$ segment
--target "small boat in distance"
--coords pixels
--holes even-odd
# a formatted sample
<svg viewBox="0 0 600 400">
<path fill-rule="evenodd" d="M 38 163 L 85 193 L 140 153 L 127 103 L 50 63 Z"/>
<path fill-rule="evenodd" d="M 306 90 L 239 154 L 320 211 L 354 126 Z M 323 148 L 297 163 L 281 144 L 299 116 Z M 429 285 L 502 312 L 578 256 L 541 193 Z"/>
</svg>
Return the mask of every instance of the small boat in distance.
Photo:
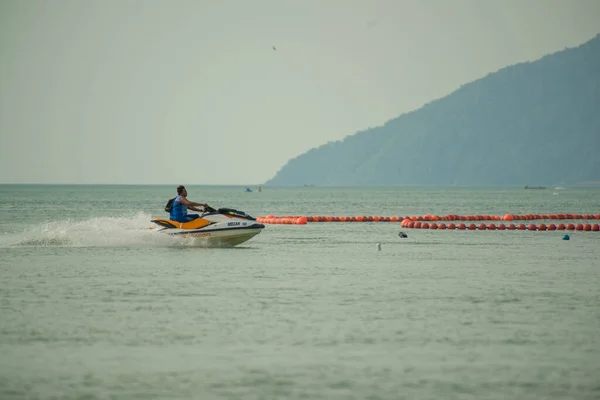
<svg viewBox="0 0 600 400">
<path fill-rule="evenodd" d="M 526 189 L 546 189 L 546 187 L 542 186 L 529 186 L 527 185 L 523 188 Z"/>
</svg>

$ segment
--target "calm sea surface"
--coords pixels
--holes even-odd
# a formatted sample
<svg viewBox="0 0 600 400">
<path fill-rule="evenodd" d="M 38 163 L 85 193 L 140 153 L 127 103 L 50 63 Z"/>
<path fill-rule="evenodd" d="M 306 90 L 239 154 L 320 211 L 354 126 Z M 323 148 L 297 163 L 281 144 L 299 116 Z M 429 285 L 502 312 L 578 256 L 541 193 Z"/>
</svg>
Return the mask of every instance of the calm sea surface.
<svg viewBox="0 0 600 400">
<path fill-rule="evenodd" d="M 563 232 L 497 231 L 439 231 L 402 229 L 398 223 L 310 223 L 306 225 L 271 225 L 250 241 L 232 249 L 213 249 L 194 246 L 148 231 L 152 216 L 167 216 L 162 207 L 175 193 L 174 187 L 158 186 L 0 186 L 0 399 L 301 399 L 600 399 L 600 232 L 569 232 L 571 241 L 562 241 Z M 413 214 L 600 213 L 600 189 L 380 188 L 264 188 L 262 192 L 245 193 L 242 187 L 188 187 L 189 199 L 214 206 L 235 208 L 253 215 L 409 215 Z"/>
</svg>

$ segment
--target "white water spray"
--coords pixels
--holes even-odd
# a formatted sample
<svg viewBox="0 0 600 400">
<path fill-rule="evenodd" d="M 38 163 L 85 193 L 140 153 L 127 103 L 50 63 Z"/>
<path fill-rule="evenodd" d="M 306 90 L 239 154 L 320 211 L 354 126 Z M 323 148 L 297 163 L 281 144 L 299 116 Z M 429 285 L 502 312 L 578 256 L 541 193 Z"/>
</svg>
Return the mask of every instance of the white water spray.
<svg viewBox="0 0 600 400">
<path fill-rule="evenodd" d="M 25 227 L 22 232 L 7 234 L 0 234 L 0 247 L 41 247 L 46 246 L 69 247 L 134 247 L 157 246 L 184 246 L 189 244 L 185 241 L 155 232 L 149 229 L 155 224 L 150 223 L 152 216 L 145 213 L 138 213 L 130 217 L 96 217 L 84 220 L 63 220 Z"/>
</svg>

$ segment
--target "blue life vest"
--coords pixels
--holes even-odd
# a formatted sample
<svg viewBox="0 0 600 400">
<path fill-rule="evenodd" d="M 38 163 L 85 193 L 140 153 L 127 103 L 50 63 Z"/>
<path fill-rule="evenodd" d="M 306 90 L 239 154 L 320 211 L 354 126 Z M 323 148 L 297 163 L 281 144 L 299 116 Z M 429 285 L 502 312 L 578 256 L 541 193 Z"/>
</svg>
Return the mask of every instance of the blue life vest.
<svg viewBox="0 0 600 400">
<path fill-rule="evenodd" d="M 186 220 L 187 210 L 187 206 L 179 202 L 181 198 L 181 196 L 177 196 L 173 203 L 169 219 L 174 221 L 181 222 L 185 222 Z"/>
</svg>

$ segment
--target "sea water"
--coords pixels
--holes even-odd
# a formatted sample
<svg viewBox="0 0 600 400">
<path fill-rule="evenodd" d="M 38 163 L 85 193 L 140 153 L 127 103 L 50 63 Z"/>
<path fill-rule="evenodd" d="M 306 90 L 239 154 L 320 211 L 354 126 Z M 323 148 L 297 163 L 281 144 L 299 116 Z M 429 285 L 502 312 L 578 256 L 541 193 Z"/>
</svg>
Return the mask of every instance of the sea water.
<svg viewBox="0 0 600 400">
<path fill-rule="evenodd" d="M 176 194 L 173 186 L 62 186 L 0 185 L 0 399 L 150 399 L 185 398 L 212 399 L 566 399 L 600 398 L 600 232 L 570 232 L 571 241 L 561 240 L 565 232 L 409 230 L 391 222 L 347 223 L 309 223 L 305 225 L 267 225 L 261 234 L 233 249 L 204 248 L 148 231 L 152 217 L 165 217 L 164 204 Z M 187 186 L 190 200 L 244 211 L 251 215 L 398 216 L 408 215 L 600 213 L 600 190 L 578 188 L 531 190 L 520 188 L 270 188 L 246 193 L 243 187 Z"/>
</svg>

